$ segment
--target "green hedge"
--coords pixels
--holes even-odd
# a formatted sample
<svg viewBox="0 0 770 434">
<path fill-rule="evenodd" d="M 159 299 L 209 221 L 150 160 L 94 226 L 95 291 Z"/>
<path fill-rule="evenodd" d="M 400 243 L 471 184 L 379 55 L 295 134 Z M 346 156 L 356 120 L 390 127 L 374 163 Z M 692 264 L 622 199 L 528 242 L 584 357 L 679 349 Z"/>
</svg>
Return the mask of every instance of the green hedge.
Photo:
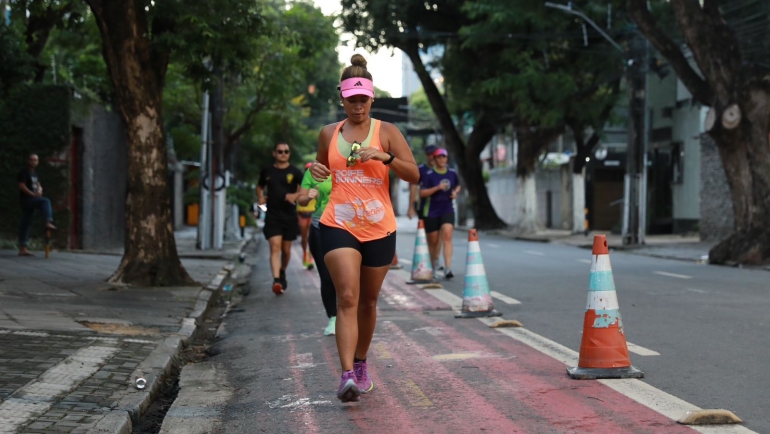
<svg viewBox="0 0 770 434">
<path fill-rule="evenodd" d="M 0 186 L 0 239 L 16 242 L 18 235 L 18 226 L 20 217 L 19 192 L 16 181 L 17 174 L 25 165 L 29 154 L 34 153 L 39 155 L 40 163 L 37 170 L 44 190 L 44 196 L 51 200 L 54 210 L 55 223 L 59 228 L 55 242 L 55 248 L 63 248 L 66 244 L 70 214 L 68 208 L 69 177 L 68 152 L 71 134 L 70 112 L 71 108 L 71 91 L 68 87 L 52 85 L 25 85 L 14 88 L 0 103 Z M 42 219 L 38 211 L 33 227 L 31 245 L 37 245 L 43 236 Z M 56 159 L 66 160 L 57 164 Z"/>
</svg>

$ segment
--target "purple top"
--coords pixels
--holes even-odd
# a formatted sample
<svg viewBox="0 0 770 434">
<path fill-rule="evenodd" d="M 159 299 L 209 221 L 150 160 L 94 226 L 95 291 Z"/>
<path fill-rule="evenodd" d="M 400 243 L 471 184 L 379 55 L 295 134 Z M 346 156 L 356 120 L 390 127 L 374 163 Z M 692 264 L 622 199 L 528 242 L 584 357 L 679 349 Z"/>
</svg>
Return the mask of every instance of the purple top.
<svg viewBox="0 0 770 434">
<path fill-rule="evenodd" d="M 428 170 L 421 178 L 421 189 L 428 189 L 440 185 L 445 186 L 443 190 L 440 190 L 425 199 L 425 205 L 422 211 L 422 217 L 439 217 L 448 213 L 454 212 L 453 201 L 452 203 L 451 193 L 459 184 L 459 178 L 456 171 L 452 169 L 446 168 L 444 172 L 440 173 L 435 170 Z"/>
</svg>

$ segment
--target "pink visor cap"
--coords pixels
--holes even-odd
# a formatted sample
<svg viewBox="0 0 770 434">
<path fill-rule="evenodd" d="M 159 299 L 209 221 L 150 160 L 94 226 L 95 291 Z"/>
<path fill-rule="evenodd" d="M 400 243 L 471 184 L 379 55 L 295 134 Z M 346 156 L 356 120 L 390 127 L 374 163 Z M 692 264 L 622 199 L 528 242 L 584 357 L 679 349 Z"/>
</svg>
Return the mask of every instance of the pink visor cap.
<svg viewBox="0 0 770 434">
<path fill-rule="evenodd" d="M 368 79 L 359 77 L 347 78 L 340 83 L 340 90 L 343 98 L 347 98 L 354 95 L 365 95 L 374 98 L 374 89 L 373 82 Z"/>
<path fill-rule="evenodd" d="M 442 148 L 439 148 L 433 153 L 434 157 L 437 157 L 441 155 L 448 156 L 448 152 L 446 149 Z"/>
</svg>

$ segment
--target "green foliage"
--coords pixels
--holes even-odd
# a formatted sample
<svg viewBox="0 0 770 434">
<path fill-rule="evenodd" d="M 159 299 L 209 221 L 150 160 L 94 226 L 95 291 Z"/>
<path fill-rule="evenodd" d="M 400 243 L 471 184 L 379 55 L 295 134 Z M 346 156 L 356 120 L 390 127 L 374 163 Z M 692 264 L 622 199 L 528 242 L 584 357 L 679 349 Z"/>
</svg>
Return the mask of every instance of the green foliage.
<svg viewBox="0 0 770 434">
<path fill-rule="evenodd" d="M 19 171 L 25 167 L 28 155 L 34 153 L 39 155 L 40 163 L 37 170 L 44 190 L 44 196 L 49 198 L 52 202 L 56 224 L 62 229 L 57 234 L 57 245 L 63 245 L 66 240 L 69 215 L 67 199 L 69 170 L 66 161 L 68 157 L 66 151 L 70 141 L 70 89 L 63 86 L 35 85 L 14 87 L 6 97 L 0 100 L 0 176 L 6 188 L 0 189 L 0 209 L 4 210 L 3 217 L 0 221 L 0 237 L 10 239 L 17 238 L 20 215 L 19 200 L 19 191 L 16 185 L 16 177 Z M 39 212 L 32 233 L 32 237 L 41 237 L 43 233 Z"/>
<path fill-rule="evenodd" d="M 330 121 L 333 114 L 333 105 L 338 99 L 337 87 L 340 69 L 335 48 L 339 40 L 331 17 L 324 16 L 319 9 L 307 3 L 299 2 L 286 7 L 282 4 L 263 5 L 259 12 L 263 17 L 259 31 L 242 35 L 243 42 L 251 48 L 237 63 L 223 62 L 223 77 L 225 89 L 225 149 L 231 156 L 232 166 L 238 178 L 247 181 L 255 180 L 261 168 L 272 161 L 272 147 L 278 141 L 286 141 L 293 147 L 292 160 L 295 164 L 301 164 L 304 155 L 314 151 L 320 126 Z M 200 150 L 200 135 L 202 88 L 213 89 L 215 82 L 202 58 L 187 55 L 186 50 L 169 65 L 164 96 L 164 112 L 166 127 L 173 139 L 177 157 L 197 161 Z M 211 47 L 218 51 L 222 47 Z"/>
<path fill-rule="evenodd" d="M 32 59 L 25 51 L 22 37 L 17 30 L 0 22 L 0 96 L 6 95 L 10 88 L 23 82 L 31 78 L 33 74 Z"/>
</svg>

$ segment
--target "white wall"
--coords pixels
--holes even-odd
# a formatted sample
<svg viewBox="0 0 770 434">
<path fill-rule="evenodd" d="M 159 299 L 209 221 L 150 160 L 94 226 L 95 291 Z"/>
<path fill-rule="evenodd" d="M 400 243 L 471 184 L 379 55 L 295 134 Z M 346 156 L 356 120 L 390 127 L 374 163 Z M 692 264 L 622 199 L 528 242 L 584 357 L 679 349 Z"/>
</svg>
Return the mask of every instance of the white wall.
<svg viewBox="0 0 770 434">
<path fill-rule="evenodd" d="M 701 164 L 700 159 L 701 145 L 699 136 L 702 131 L 703 120 L 702 110 L 699 105 L 692 106 L 688 105 L 679 109 L 675 109 L 673 117 L 673 140 L 683 142 L 683 183 L 672 185 L 673 213 L 673 219 L 700 219 L 700 172 Z"/>
</svg>

